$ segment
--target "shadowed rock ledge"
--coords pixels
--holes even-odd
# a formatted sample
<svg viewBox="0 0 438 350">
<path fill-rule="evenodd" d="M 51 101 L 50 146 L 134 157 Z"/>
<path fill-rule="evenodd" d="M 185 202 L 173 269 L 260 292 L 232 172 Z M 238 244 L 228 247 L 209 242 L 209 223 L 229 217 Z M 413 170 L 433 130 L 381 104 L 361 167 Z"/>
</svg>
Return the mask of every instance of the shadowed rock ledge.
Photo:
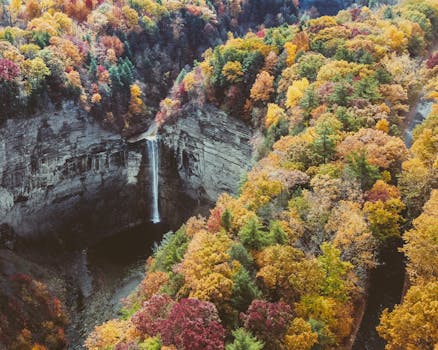
<svg viewBox="0 0 438 350">
<path fill-rule="evenodd" d="M 0 222 L 10 224 L 18 235 L 23 237 L 45 235 L 61 232 L 78 236 L 86 232 L 106 232 L 118 230 L 144 220 L 145 216 L 142 212 L 138 194 L 136 177 L 139 172 L 142 160 L 142 152 L 129 147 L 119 135 L 105 130 L 87 114 L 72 103 L 65 103 L 60 110 L 55 110 L 50 107 L 45 112 L 28 119 L 10 119 L 0 131 Z"/>
<path fill-rule="evenodd" d="M 253 163 L 253 151 L 250 142 L 252 135 L 251 129 L 243 122 L 226 114 L 213 106 L 205 106 L 202 110 L 193 106 L 187 106 L 174 124 L 166 124 L 160 134 L 164 149 L 172 154 L 176 162 L 179 176 L 185 187 L 185 191 L 194 199 L 203 199 L 209 201 L 215 201 L 222 192 L 236 193 L 240 180 L 246 171 L 250 169 Z"/>
</svg>

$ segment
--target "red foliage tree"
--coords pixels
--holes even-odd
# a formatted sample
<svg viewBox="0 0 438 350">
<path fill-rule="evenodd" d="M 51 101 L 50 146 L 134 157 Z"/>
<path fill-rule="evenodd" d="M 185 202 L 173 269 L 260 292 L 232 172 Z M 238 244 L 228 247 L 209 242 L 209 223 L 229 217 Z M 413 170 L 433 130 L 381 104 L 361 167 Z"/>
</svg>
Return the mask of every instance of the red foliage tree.
<svg viewBox="0 0 438 350">
<path fill-rule="evenodd" d="M 221 228 L 222 220 L 223 209 L 221 208 L 215 208 L 211 210 L 210 211 L 210 216 L 207 222 L 208 231 L 213 233 L 218 232 L 219 232 Z"/>
<path fill-rule="evenodd" d="M 376 202 L 380 200 L 380 201 L 385 202 L 390 199 L 392 198 L 396 198 L 400 197 L 400 193 L 397 187 L 390 185 L 386 183 L 381 180 L 379 180 L 373 185 L 372 189 L 365 194 L 367 200 L 371 202 Z"/>
<path fill-rule="evenodd" d="M 174 302 L 168 295 L 164 294 L 162 295 L 155 295 L 150 299 L 143 304 L 143 308 L 135 315 L 133 317 L 133 322 L 137 329 L 141 331 L 142 333 L 154 336 L 158 334 L 162 328 L 162 324 L 168 318 L 169 314 Z"/>
<path fill-rule="evenodd" d="M 7 59 L 0 59 L 0 80 L 9 81 L 11 81 L 17 77 L 20 73 L 20 69 L 18 65 L 11 61 Z"/>
<path fill-rule="evenodd" d="M 109 49 L 113 49 L 117 57 L 121 56 L 124 50 L 124 45 L 121 41 L 117 36 L 102 36 L 100 40 L 101 44 L 108 50 Z"/>
<path fill-rule="evenodd" d="M 87 5 L 87 1 L 81 0 L 64 0 L 64 10 L 66 14 L 70 17 L 75 19 L 80 22 L 81 22 L 85 21 L 88 15 L 91 11 L 90 4 L 92 8 L 92 4 L 88 3 Z"/>
<path fill-rule="evenodd" d="M 281 348 L 281 342 L 287 330 L 289 325 L 293 318 L 291 306 L 283 302 L 273 303 L 261 300 L 254 300 L 249 307 L 246 313 L 241 313 L 241 318 L 244 323 L 244 327 L 255 335 L 261 340 L 265 342 L 266 348 L 273 349 Z"/>
<path fill-rule="evenodd" d="M 183 299 L 176 304 L 168 295 L 155 295 L 149 301 L 145 302 L 143 307 L 133 318 L 133 323 L 142 333 L 154 336 L 160 334 L 164 345 L 174 345 L 179 349 L 202 350 L 219 350 L 224 349 L 224 341 L 225 331 L 220 321 L 216 307 L 212 303 L 195 299 Z"/>
<path fill-rule="evenodd" d="M 174 305 L 167 320 L 162 323 L 162 327 L 161 336 L 164 344 L 169 345 L 173 344 L 178 348 L 196 350 L 219 350 L 224 349 L 224 341 L 225 331 L 220 321 L 216 308 L 212 303 L 195 299 L 182 299 L 180 302 Z"/>
<path fill-rule="evenodd" d="M 427 60 L 426 65 L 428 69 L 432 69 L 436 66 L 438 65 L 438 52 L 436 52 Z"/>
</svg>

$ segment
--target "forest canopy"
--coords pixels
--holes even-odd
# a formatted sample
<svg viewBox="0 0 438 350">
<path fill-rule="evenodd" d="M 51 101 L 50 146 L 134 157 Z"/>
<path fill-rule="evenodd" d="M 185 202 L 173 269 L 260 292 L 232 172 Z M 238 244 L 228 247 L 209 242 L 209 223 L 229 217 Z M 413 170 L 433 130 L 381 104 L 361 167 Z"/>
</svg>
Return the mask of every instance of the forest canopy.
<svg viewBox="0 0 438 350">
<path fill-rule="evenodd" d="M 213 105 L 263 132 L 263 141 L 259 143 L 258 161 L 242 182 L 238 196 L 222 194 L 208 217 L 193 217 L 175 233 L 169 233 L 148 262 L 145 278 L 138 290 L 127 299 L 125 319 L 135 331 L 114 342 L 98 327 L 85 342 L 88 349 L 103 349 L 107 347 L 140 349 L 153 340 L 163 348 L 185 349 L 200 346 L 222 349 L 340 349 L 351 341 L 366 294 L 367 277 L 379 262 L 379 252 L 391 241 L 404 239 L 411 284 L 403 303 L 391 312 L 385 310 L 378 330 L 387 343 L 386 349 L 432 349 L 438 342 L 436 331 L 437 303 L 434 241 L 434 229 L 438 224 L 433 208 L 437 182 L 437 146 L 435 122 L 438 105 L 437 62 L 432 46 L 438 32 L 438 4 L 425 0 L 392 7 L 384 6 L 374 11 L 364 7 L 341 11 L 334 17 L 324 16 L 295 25 L 261 29 L 241 37 L 230 35 L 226 43 L 204 52 L 204 59 L 178 79 L 168 97 L 162 101 L 155 120 L 162 126 L 184 117 L 185 109 Z M 420 96 L 429 100 L 433 110 L 424 123 L 414 131 L 414 145 L 409 150 L 403 139 L 406 117 Z M 172 317 L 175 308 L 183 315 L 190 315 L 190 306 L 198 303 L 201 311 L 197 339 L 190 339 L 192 325 L 179 323 L 180 315 Z M 204 329 L 212 321 L 214 335 Z"/>
</svg>

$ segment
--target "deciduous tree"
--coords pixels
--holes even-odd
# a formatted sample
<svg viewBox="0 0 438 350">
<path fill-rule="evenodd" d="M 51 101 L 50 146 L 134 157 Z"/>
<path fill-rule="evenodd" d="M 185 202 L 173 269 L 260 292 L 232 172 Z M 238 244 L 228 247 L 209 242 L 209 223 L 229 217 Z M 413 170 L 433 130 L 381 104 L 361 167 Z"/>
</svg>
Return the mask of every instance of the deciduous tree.
<svg viewBox="0 0 438 350">
<path fill-rule="evenodd" d="M 377 329 L 379 333 L 387 342 L 385 349 L 389 350 L 410 349 L 414 350 L 435 349 L 438 342 L 438 282 L 431 282 L 424 285 L 414 286 L 409 289 L 401 304 L 395 307 L 392 312 L 385 308 L 381 317 L 381 322 Z"/>
<path fill-rule="evenodd" d="M 251 89 L 250 93 L 250 97 L 255 101 L 265 102 L 269 100 L 271 95 L 274 91 L 273 85 L 274 77 L 267 72 L 263 71 L 258 74 L 256 79 Z"/>
</svg>

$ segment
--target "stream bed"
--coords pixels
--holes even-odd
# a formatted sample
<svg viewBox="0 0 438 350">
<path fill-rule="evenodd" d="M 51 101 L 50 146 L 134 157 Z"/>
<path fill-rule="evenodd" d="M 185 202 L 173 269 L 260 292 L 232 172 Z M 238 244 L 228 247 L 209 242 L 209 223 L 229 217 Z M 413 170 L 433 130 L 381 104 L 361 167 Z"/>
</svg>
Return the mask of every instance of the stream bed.
<svg viewBox="0 0 438 350">
<path fill-rule="evenodd" d="M 380 263 L 375 269 L 371 271 L 369 279 L 369 287 L 367 293 L 367 302 L 365 312 L 355 341 L 352 350 L 383 350 L 385 347 L 385 341 L 379 337 L 376 328 L 378 326 L 381 314 L 386 307 L 392 310 L 395 305 L 401 302 L 405 276 L 405 268 L 403 258 L 403 254 L 397 250 L 402 244 L 401 239 L 392 239 L 381 250 L 379 256 Z"/>
<path fill-rule="evenodd" d="M 150 222 L 141 225 L 98 240 L 93 239 L 91 232 L 89 241 L 79 239 L 66 245 L 61 245 L 48 240 L 34 244 L 26 243 L 27 249 L 20 252 L 27 265 L 35 264 L 45 271 L 43 280 L 63 302 L 69 323 L 66 328 L 66 336 L 68 340 L 68 350 L 85 350 L 83 343 L 95 326 L 103 323 L 110 319 L 117 317 L 122 305 L 120 301 L 134 291 L 144 277 L 147 258 L 152 254 L 154 245 L 160 242 L 164 234 L 171 228 L 164 222 L 154 224 Z"/>
<path fill-rule="evenodd" d="M 402 297 L 405 279 L 405 266 L 404 255 L 397 250 L 402 246 L 403 242 L 401 238 L 393 238 L 386 243 L 380 250 L 378 258 L 379 264 L 375 269 L 370 272 L 365 310 L 359 330 L 352 348 L 354 350 L 383 350 L 385 347 L 384 339 L 380 338 L 376 329 L 379 324 L 381 315 L 384 309 L 392 310 L 396 304 L 400 303 Z M 420 99 L 416 106 L 407 115 L 405 121 L 405 129 L 404 138 L 406 146 L 410 148 L 413 142 L 413 135 L 415 128 L 423 122 L 431 110 L 432 104 L 430 101 Z"/>
<path fill-rule="evenodd" d="M 160 242 L 163 234 L 169 229 L 165 223 L 142 225 L 134 229 L 128 230 L 104 239 L 92 246 L 74 252 L 73 262 L 70 269 L 66 266 L 71 281 L 76 287 L 76 291 L 70 294 L 68 303 L 70 318 L 70 324 L 67 330 L 67 335 L 70 342 L 69 349 L 74 350 L 84 349 L 83 342 L 89 333 L 93 330 L 95 326 L 117 316 L 121 306 L 120 300 L 128 296 L 138 285 L 144 277 L 146 259 L 151 255 L 154 244 Z"/>
</svg>

